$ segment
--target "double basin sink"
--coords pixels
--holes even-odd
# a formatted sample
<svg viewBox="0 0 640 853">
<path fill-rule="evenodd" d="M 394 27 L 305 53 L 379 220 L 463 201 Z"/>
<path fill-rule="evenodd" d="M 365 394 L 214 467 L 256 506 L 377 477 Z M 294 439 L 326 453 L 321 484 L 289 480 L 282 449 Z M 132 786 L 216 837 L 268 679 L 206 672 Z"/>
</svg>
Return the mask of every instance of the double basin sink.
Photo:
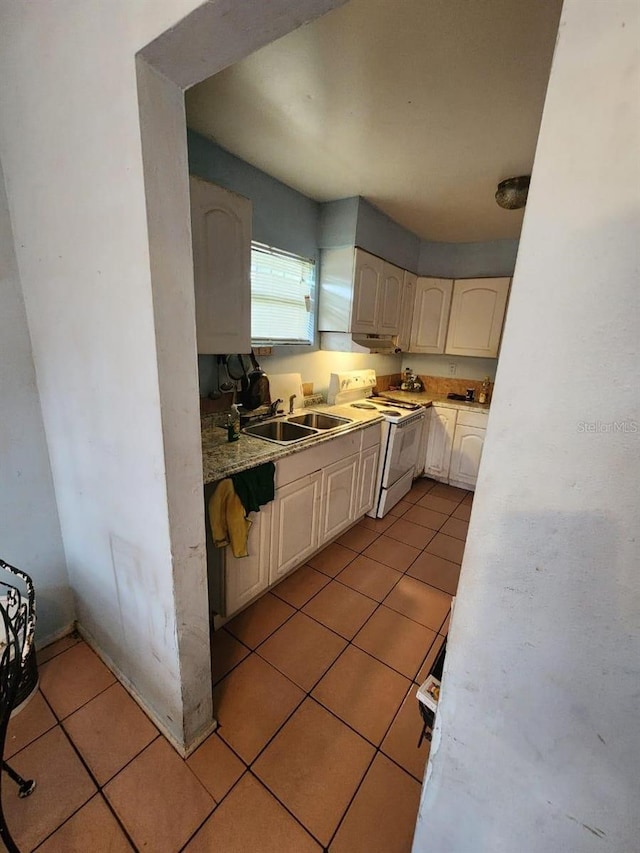
<svg viewBox="0 0 640 853">
<path fill-rule="evenodd" d="M 340 429 L 352 423 L 352 419 L 316 412 L 311 412 L 303 414 L 290 416 L 267 421 L 245 427 L 242 432 L 246 434 L 276 443 L 283 444 L 312 438 L 327 431 Z"/>
</svg>

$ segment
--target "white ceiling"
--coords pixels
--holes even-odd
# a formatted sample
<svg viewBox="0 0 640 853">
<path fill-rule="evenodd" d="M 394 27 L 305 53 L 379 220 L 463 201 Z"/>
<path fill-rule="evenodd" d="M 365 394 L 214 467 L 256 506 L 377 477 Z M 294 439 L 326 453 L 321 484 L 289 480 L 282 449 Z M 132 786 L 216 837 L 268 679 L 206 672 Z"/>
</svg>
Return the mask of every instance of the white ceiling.
<svg viewBox="0 0 640 853">
<path fill-rule="evenodd" d="M 187 124 L 233 153 L 317 201 L 361 195 L 405 227 L 426 239 L 458 242 L 518 237 L 523 211 L 504 211 L 495 204 L 494 193 L 499 180 L 531 171 L 562 0 L 352 0 L 343 7 L 290 34 L 187 92 Z"/>
</svg>

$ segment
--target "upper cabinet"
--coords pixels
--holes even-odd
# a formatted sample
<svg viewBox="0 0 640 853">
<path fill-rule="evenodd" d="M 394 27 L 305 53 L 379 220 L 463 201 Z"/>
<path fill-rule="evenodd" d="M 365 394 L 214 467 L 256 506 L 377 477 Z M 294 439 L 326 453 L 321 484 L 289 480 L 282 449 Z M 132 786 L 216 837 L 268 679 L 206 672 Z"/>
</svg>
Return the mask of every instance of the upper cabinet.
<svg viewBox="0 0 640 853">
<path fill-rule="evenodd" d="M 417 276 L 409 271 L 404 271 L 402 297 L 401 303 L 400 326 L 397 343 L 398 348 L 404 352 L 408 352 L 410 348 L 412 325 L 416 295 Z"/>
<path fill-rule="evenodd" d="M 379 313 L 377 325 L 377 334 L 392 336 L 398 335 L 400 328 L 404 270 L 384 261 L 382 283 L 379 305 Z"/>
<path fill-rule="evenodd" d="M 385 264 L 383 260 L 356 248 L 353 278 L 353 304 L 351 320 L 349 331 L 361 334 L 377 334 L 380 311 L 383 272 Z"/>
<path fill-rule="evenodd" d="M 343 248 L 322 250 L 319 313 L 319 331 L 346 332 L 359 335 L 395 336 L 399 333 L 404 271 L 385 261 L 360 249 Z"/>
<path fill-rule="evenodd" d="M 353 309 L 349 331 L 356 334 L 373 334 L 391 336 L 397 335 L 400 325 L 401 303 L 404 271 L 387 262 L 360 249 L 356 249 L 354 267 Z"/>
<path fill-rule="evenodd" d="M 480 279 L 455 280 L 445 350 L 446 354 L 494 358 L 497 357 L 506 308 L 510 282 L 510 278 L 480 278 Z"/>
<path fill-rule="evenodd" d="M 411 334 L 410 352 L 436 354 L 444 352 L 453 288 L 453 280 L 421 277 L 417 279 Z"/>
<path fill-rule="evenodd" d="M 197 345 L 199 354 L 248 353 L 251 347 L 251 289 L 250 282 L 252 205 L 248 199 L 206 181 L 191 176 L 190 181 Z"/>
<path fill-rule="evenodd" d="M 353 336 L 376 336 L 388 342 L 392 338 L 398 351 L 413 353 L 458 355 L 497 358 L 511 278 L 447 279 L 417 276 L 363 250 L 347 246 L 322 250 L 319 304 L 319 331 L 338 335 L 325 335 L 326 339 L 337 338 L 325 348 L 349 350 Z M 369 338 L 362 346 L 372 346 Z"/>
</svg>

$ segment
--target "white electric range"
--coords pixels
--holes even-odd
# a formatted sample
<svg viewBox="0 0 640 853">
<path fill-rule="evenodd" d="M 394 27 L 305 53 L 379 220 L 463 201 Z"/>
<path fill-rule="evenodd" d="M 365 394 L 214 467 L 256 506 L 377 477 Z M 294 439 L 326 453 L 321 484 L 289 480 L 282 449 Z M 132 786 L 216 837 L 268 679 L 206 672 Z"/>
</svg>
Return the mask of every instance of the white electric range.
<svg viewBox="0 0 640 853">
<path fill-rule="evenodd" d="M 382 517 L 411 490 L 426 410 L 417 404 L 391 402 L 372 396 L 376 381 L 375 371 L 368 369 L 331 374 L 327 402 L 332 405 L 352 406 L 356 408 L 376 410 L 384 417 L 381 450 L 377 478 L 376 500 L 368 516 Z"/>
</svg>

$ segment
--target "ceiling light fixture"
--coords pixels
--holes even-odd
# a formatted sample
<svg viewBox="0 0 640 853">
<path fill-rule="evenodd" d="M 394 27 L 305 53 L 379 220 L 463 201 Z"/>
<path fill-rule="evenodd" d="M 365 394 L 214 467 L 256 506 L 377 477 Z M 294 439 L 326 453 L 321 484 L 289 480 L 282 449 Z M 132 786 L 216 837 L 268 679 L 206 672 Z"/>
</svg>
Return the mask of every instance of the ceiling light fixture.
<svg viewBox="0 0 640 853">
<path fill-rule="evenodd" d="M 530 181 L 530 176 L 520 176 L 504 180 L 499 183 L 495 196 L 496 201 L 499 206 L 505 209 L 518 209 L 523 208 L 526 204 Z"/>
</svg>

